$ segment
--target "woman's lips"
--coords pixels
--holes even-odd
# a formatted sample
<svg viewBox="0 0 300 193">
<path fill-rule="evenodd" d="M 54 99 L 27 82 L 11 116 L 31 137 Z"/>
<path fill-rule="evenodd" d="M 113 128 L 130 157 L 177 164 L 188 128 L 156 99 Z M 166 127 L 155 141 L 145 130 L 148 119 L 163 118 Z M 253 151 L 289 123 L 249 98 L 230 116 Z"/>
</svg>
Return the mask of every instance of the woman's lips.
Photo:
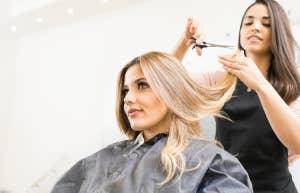
<svg viewBox="0 0 300 193">
<path fill-rule="evenodd" d="M 128 112 L 128 116 L 132 117 L 133 116 L 139 113 L 140 112 L 142 111 L 139 109 L 130 109 Z"/>
</svg>

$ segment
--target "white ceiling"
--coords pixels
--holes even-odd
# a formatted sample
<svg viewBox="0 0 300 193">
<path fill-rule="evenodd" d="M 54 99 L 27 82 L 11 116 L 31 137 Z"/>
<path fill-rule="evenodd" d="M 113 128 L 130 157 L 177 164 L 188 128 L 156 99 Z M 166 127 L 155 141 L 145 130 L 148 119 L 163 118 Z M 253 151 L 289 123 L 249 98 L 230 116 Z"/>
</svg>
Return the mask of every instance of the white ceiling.
<svg viewBox="0 0 300 193">
<path fill-rule="evenodd" d="M 57 1 L 55 0 L 19 0 L 10 0 L 9 15 L 13 17 L 16 16 L 20 15 L 25 12 L 29 12 L 33 10 L 38 9 L 42 7 L 48 5 L 46 4 L 54 3 Z"/>
<path fill-rule="evenodd" d="M 0 0 L 0 36 L 3 38 L 16 37 L 36 31 L 42 30 L 56 26 L 66 24 L 78 20 L 83 19 L 89 16 L 98 14 L 116 9 L 121 7 L 125 7 L 131 4 L 140 3 L 152 0 L 107 0 L 108 2 L 104 3 L 105 0 Z M 278 0 L 289 13 L 292 23 L 300 24 L 300 13 L 298 9 L 300 8 L 300 0 Z M 246 1 L 249 3 L 254 1 L 252 0 L 237 0 L 227 1 L 229 0 L 219 1 L 219 5 L 216 8 L 215 13 L 219 9 L 223 9 L 234 3 L 234 7 L 244 7 Z M 37 18 L 42 18 L 43 22 L 39 23 Z M 200 9 L 203 11 L 212 11 L 210 10 Z M 207 1 L 203 0 L 203 4 Z"/>
<path fill-rule="evenodd" d="M 94 15 L 99 14 L 119 8 L 125 7 L 132 4 L 136 3 L 140 3 L 146 0 L 37 0 L 1 0 L 0 5 L 0 19 L 0 33 L 1 37 L 17 37 L 26 34 L 73 22 L 74 21 L 86 18 L 86 17 Z M 38 22 L 42 20 L 42 22 Z"/>
</svg>

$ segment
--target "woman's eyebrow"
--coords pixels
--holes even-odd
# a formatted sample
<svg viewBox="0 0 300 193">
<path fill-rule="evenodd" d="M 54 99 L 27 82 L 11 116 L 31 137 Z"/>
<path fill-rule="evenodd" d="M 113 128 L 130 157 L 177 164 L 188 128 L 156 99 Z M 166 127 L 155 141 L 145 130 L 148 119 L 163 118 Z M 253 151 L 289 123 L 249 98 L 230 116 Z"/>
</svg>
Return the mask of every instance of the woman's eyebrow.
<svg viewBox="0 0 300 193">
<path fill-rule="evenodd" d="M 140 82 L 141 81 L 145 81 L 147 80 L 143 77 L 144 78 L 140 78 L 134 81 L 136 83 Z"/>
</svg>

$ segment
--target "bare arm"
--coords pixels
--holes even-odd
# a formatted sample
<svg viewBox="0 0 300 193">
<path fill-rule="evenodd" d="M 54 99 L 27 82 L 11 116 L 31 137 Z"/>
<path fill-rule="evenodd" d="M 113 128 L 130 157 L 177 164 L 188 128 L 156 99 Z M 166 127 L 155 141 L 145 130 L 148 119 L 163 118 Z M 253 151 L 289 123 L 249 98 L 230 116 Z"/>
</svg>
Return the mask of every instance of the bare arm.
<svg viewBox="0 0 300 193">
<path fill-rule="evenodd" d="M 289 107 L 278 94 L 275 89 L 271 86 L 269 82 L 263 84 L 258 88 L 257 92 L 266 115 L 274 132 L 282 143 L 291 151 L 297 154 L 300 154 L 300 119 Z"/>
<path fill-rule="evenodd" d="M 300 154 L 297 154 L 293 152 L 290 150 L 289 150 L 288 154 L 288 158 L 289 166 L 291 166 L 294 162 L 295 160 L 299 159 L 300 155 Z M 298 67 L 298 71 L 300 74 L 300 67 Z"/>
<path fill-rule="evenodd" d="M 187 44 L 188 40 L 187 41 L 183 35 L 178 42 L 178 43 L 174 49 L 172 53 L 178 60 L 182 61 L 188 50 L 190 46 L 190 45 Z"/>
<path fill-rule="evenodd" d="M 187 52 L 191 45 L 192 45 L 197 42 L 195 40 L 191 40 L 190 37 L 192 36 L 198 39 L 199 42 L 203 35 L 202 35 L 197 31 L 198 29 L 198 23 L 195 19 L 189 18 L 188 18 L 186 27 L 184 32 L 182 36 L 179 40 L 176 46 L 172 52 L 172 53 L 175 57 L 181 61 L 182 61 Z M 196 48 L 196 51 L 199 56 L 200 54 L 201 56 L 202 52 L 200 48 Z"/>
<path fill-rule="evenodd" d="M 251 89 L 255 90 L 258 95 L 263 108 L 269 122 L 274 132 L 283 145 L 285 145 L 289 151 L 299 155 L 300 151 L 300 118 L 291 109 L 280 96 L 277 92 L 264 76 L 257 66 L 251 58 L 247 58 L 242 54 L 239 61 L 232 56 L 220 56 L 218 61 L 222 63 L 225 70 L 235 75 Z"/>
</svg>

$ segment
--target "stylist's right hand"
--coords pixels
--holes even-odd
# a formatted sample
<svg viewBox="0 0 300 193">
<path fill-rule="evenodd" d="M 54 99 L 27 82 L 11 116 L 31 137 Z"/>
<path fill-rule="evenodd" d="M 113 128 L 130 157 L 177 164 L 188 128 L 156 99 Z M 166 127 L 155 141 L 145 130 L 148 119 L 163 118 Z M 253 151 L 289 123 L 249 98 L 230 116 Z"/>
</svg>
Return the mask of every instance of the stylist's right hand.
<svg viewBox="0 0 300 193">
<path fill-rule="evenodd" d="M 185 31 L 184 36 L 187 46 L 189 46 L 194 45 L 194 44 L 202 41 L 204 37 L 204 34 L 199 32 L 199 26 L 198 21 L 195 20 L 197 19 L 189 18 L 188 18 L 186 27 Z M 200 56 L 202 55 L 202 49 L 198 47 L 195 48 L 197 54 Z M 192 36 L 198 40 L 193 40 L 189 38 Z"/>
</svg>

